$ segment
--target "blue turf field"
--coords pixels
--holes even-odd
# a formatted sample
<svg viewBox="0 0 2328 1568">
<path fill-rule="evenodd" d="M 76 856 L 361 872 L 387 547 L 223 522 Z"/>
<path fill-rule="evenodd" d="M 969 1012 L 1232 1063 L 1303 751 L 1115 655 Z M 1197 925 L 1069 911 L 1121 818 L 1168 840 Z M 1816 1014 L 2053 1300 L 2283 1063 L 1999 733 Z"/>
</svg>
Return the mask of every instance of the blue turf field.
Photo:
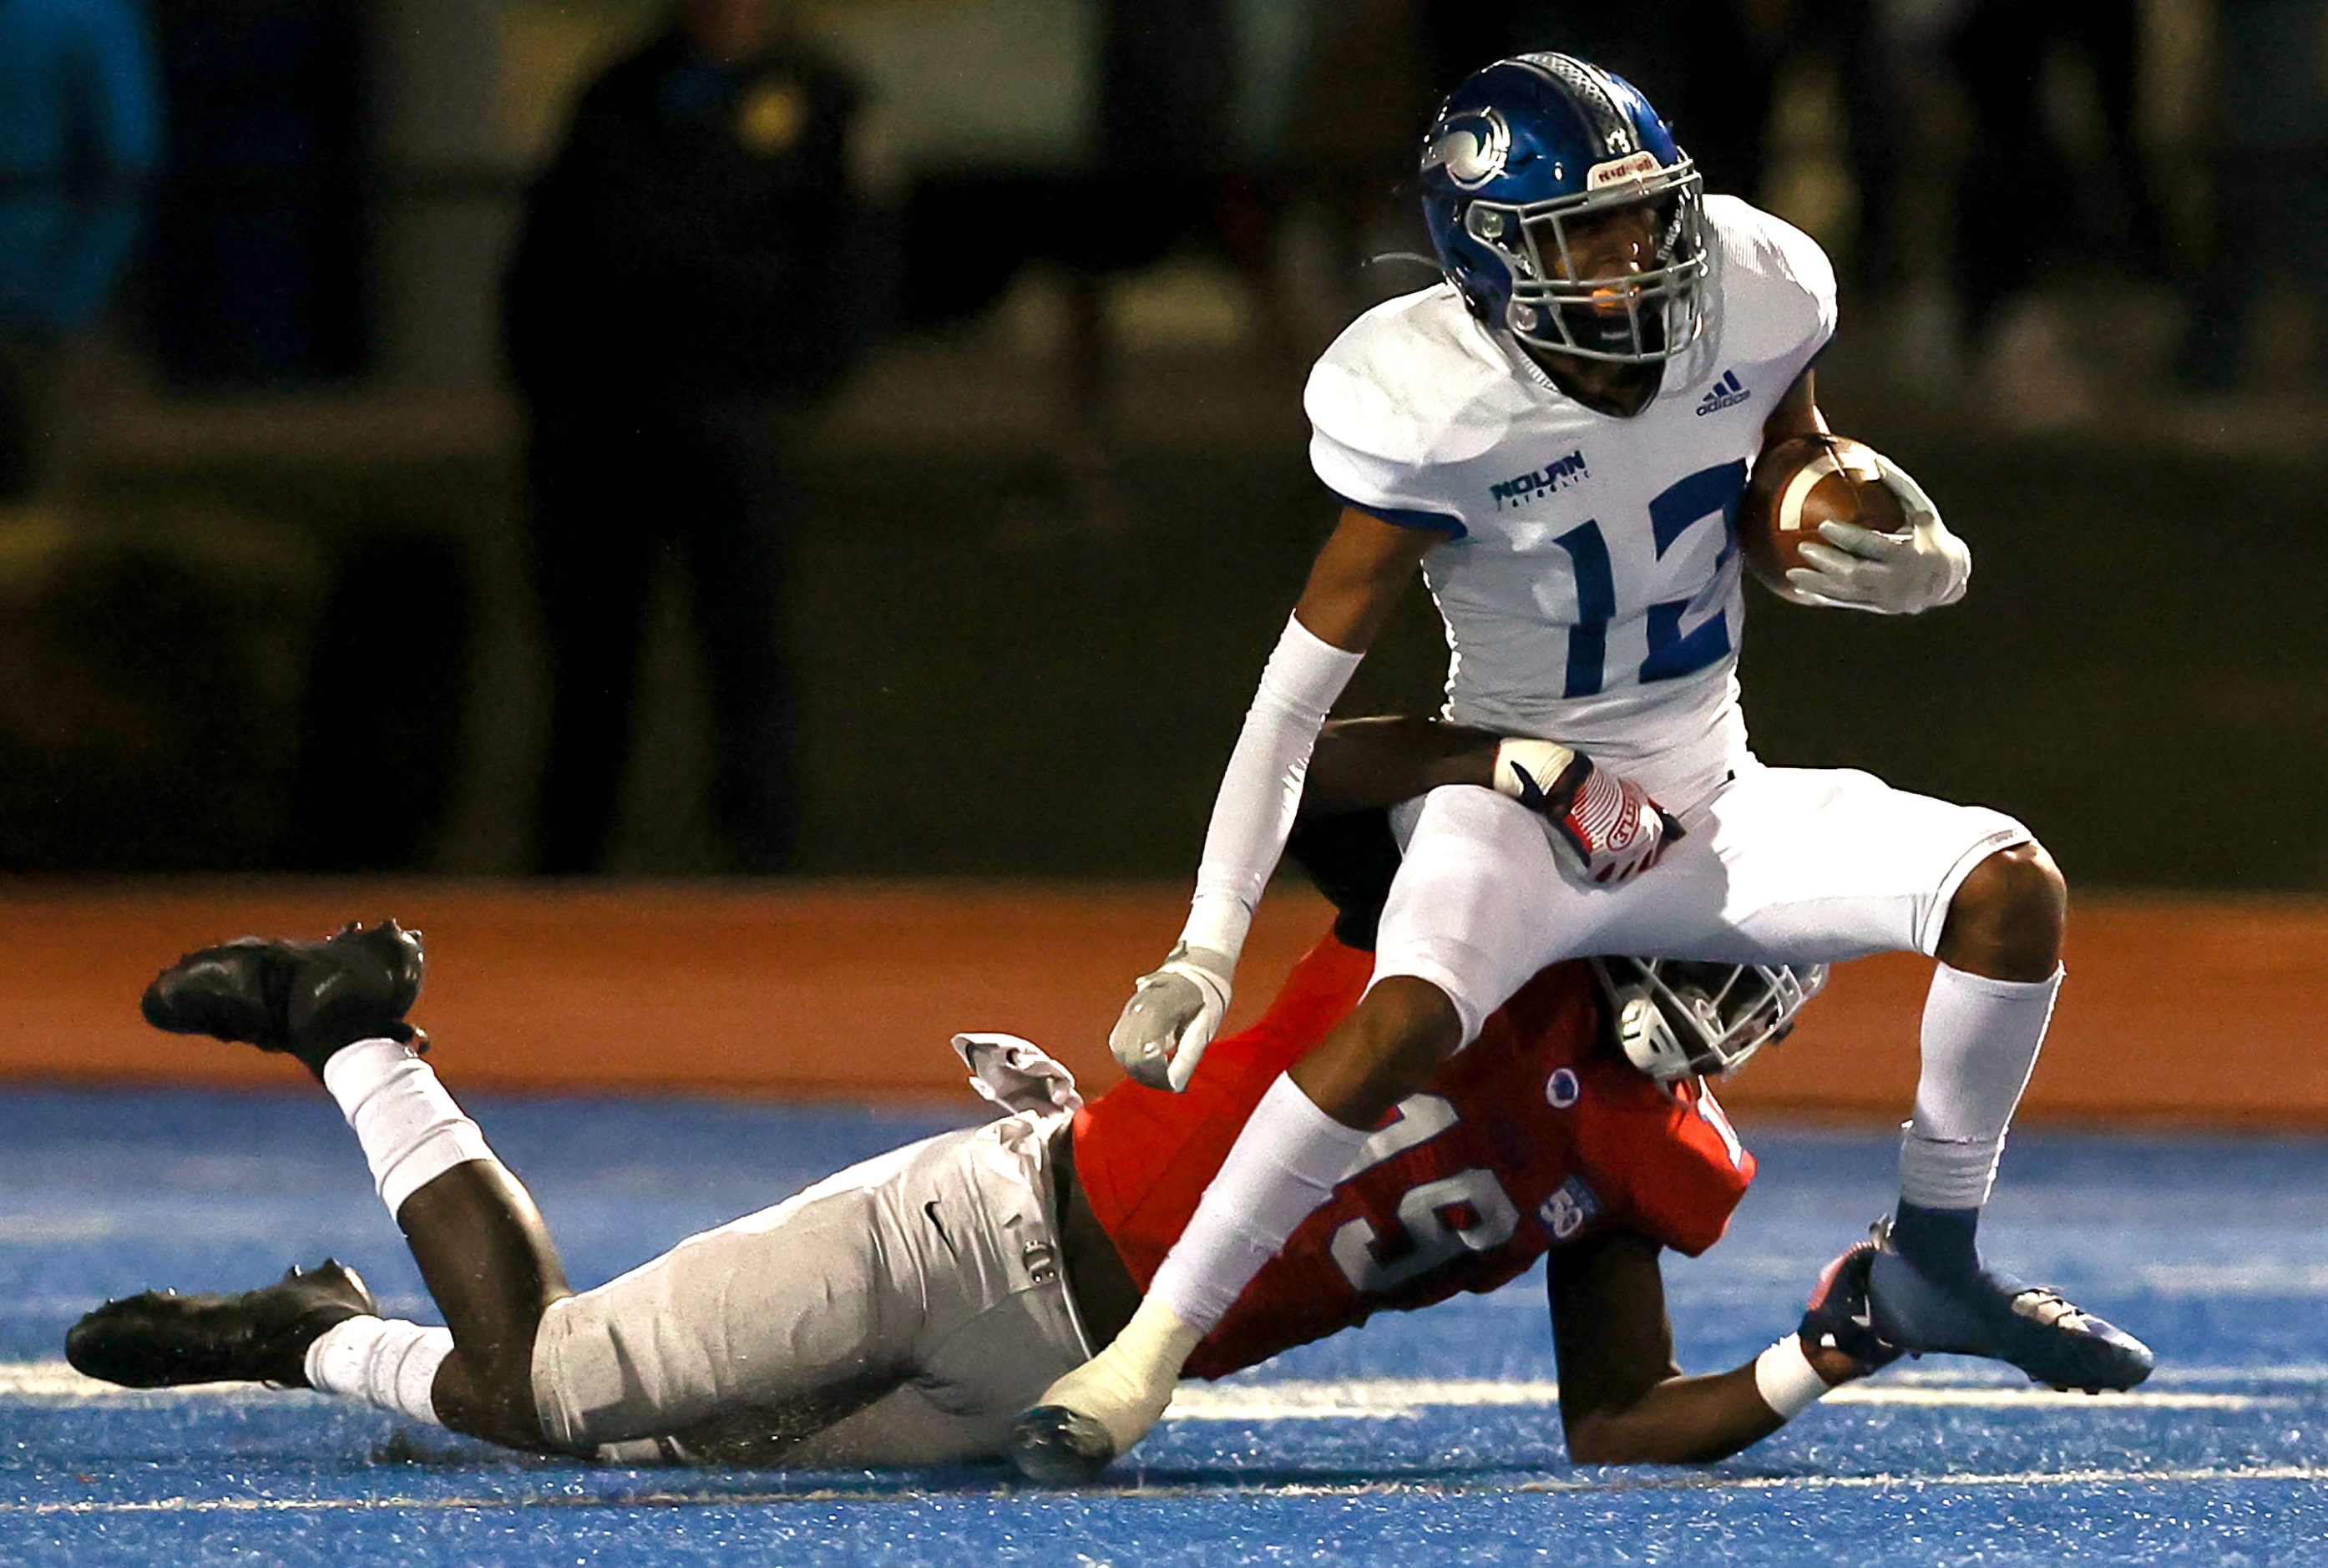
<svg viewBox="0 0 2328 1568">
<path fill-rule="evenodd" d="M 1751 1455 L 1700 1472 L 1571 1469 L 1548 1404 L 1551 1370 L 1540 1282 L 1379 1325 L 1192 1396 L 1109 1488 L 1059 1496 L 1021 1489 L 993 1470 L 927 1477 L 603 1471 L 520 1460 L 316 1396 L 250 1391 L 94 1395 L 58 1370 L 63 1328 L 90 1303 L 150 1285 L 239 1289 L 332 1252 L 360 1267 L 395 1310 L 427 1316 L 415 1274 L 371 1192 L 352 1141 L 323 1095 L 37 1093 L 0 1102 L 0 1563 L 458 1563 L 929 1561 L 1112 1563 L 1555 1558 L 1570 1563 L 2328 1562 L 2328 1141 L 2018 1136 L 1987 1233 L 1993 1253 L 2142 1333 L 2162 1354 L 2162 1372 L 2129 1400 L 2041 1394 L 1965 1360 L 1909 1364 L 1816 1410 Z M 543 1203 L 577 1283 L 606 1278 L 690 1230 L 760 1206 L 846 1162 L 932 1129 L 929 1119 L 689 1102 L 493 1101 L 471 1107 Z M 1891 1193 L 1888 1138 L 1747 1131 L 1764 1171 L 1724 1245 L 1668 1272 L 1685 1365 L 1705 1370 L 1744 1360 L 1792 1322 L 1816 1265 L 1857 1235 Z"/>
</svg>

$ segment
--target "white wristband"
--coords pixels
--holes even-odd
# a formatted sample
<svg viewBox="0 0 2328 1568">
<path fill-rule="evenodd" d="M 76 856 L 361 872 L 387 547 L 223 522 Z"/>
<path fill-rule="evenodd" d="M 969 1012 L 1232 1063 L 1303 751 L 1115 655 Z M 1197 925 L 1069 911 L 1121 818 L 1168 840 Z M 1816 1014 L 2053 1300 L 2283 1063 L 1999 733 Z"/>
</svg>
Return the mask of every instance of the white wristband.
<svg viewBox="0 0 2328 1568">
<path fill-rule="evenodd" d="M 1493 766 L 1493 786 L 1497 792 L 1513 799 L 1526 800 L 1530 790 L 1522 783 L 1523 775 L 1536 792 L 1547 793 L 1573 761 L 1576 754 L 1570 748 L 1554 742 L 1524 737 L 1507 737 L 1498 743 Z"/>
<path fill-rule="evenodd" d="M 1829 1385 L 1807 1359 L 1797 1334 L 1788 1334 L 1760 1354 L 1753 1364 L 1757 1392 L 1765 1404 L 1783 1421 L 1791 1420 L 1829 1393 Z"/>
<path fill-rule="evenodd" d="M 1234 958 L 1240 954 L 1253 918 L 1253 909 L 1236 897 L 1210 889 L 1200 889 L 1192 899 L 1191 909 L 1179 937 L 1182 944 L 1191 948 L 1203 948 Z"/>
</svg>

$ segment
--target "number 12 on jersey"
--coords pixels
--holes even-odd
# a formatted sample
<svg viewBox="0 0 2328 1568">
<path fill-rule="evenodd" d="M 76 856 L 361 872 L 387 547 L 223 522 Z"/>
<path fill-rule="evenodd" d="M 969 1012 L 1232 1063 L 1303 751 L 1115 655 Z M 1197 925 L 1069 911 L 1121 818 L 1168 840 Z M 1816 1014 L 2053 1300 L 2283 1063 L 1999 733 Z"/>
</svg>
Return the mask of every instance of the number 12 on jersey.
<svg viewBox="0 0 2328 1568">
<path fill-rule="evenodd" d="M 1598 520 L 1590 520 L 1553 541 L 1569 556 L 1576 588 L 1576 619 L 1570 630 L 1563 698 L 1599 695 L 1606 685 L 1608 628 L 1618 614 L 1617 585 L 1610 549 Z M 1746 462 L 1735 460 L 1686 475 L 1652 499 L 1647 509 L 1657 556 L 1661 559 L 1684 533 L 1708 517 L 1721 518 L 1725 536 L 1717 565 L 1725 564 L 1735 550 L 1736 512 L 1747 476 Z M 1640 682 L 1676 679 L 1709 667 L 1732 651 L 1725 615 L 1718 614 L 1685 636 L 1680 621 L 1694 596 L 1651 604 L 1647 608 L 1647 655 L 1638 671 Z"/>
</svg>

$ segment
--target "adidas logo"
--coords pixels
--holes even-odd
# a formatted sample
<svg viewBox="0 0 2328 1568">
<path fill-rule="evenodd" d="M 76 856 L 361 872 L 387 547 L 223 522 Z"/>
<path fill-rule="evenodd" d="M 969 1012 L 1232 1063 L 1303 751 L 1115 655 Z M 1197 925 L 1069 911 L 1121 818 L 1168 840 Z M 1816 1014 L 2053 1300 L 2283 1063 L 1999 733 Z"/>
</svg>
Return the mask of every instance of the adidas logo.
<svg viewBox="0 0 2328 1568">
<path fill-rule="evenodd" d="M 1704 417 L 1745 401 L 1751 396 L 1751 391 L 1743 387 L 1733 371 L 1726 371 L 1694 409 L 1696 417 Z"/>
</svg>

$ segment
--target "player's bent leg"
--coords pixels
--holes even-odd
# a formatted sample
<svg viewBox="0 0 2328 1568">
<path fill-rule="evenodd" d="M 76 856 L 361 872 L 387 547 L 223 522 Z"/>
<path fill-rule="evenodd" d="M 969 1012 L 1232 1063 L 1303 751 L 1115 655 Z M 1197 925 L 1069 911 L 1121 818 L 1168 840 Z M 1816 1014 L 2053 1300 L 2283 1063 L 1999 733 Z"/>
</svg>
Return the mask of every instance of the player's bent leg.
<svg viewBox="0 0 2328 1568">
<path fill-rule="evenodd" d="M 909 1146 L 846 1170 L 769 1209 L 685 1241 L 669 1253 L 605 1285 L 555 1303 L 545 1316 L 534 1355 L 533 1385 L 547 1430 L 566 1448 L 624 1451 L 635 1438 L 661 1438 L 671 1454 L 709 1463 L 898 1465 L 1000 1456 L 1010 1419 L 1041 1389 L 1087 1353 L 1062 1276 L 1049 1161 L 1062 1116 L 1025 1113 Z M 927 1427 L 906 1431 L 892 1416 L 907 1405 L 933 1413 Z"/>
<path fill-rule="evenodd" d="M 1680 847 L 1681 887 L 1662 866 L 1611 900 L 1622 916 L 1596 934 L 1610 951 L 1662 951 L 1735 962 L 1835 959 L 1909 948 L 1939 958 L 1920 1027 L 1921 1067 L 1913 1116 L 1901 1139 L 1900 1205 L 1890 1250 L 1876 1260 L 1877 1295 L 1912 1348 L 1957 1349 L 2004 1357 L 2042 1381 L 2066 1386 L 2128 1386 L 2148 1371 L 2149 1353 L 2107 1327 L 1984 1269 L 1975 1238 L 2008 1126 L 2041 1047 L 2057 990 L 2066 897 L 2059 870 L 2023 825 L 2000 812 L 1899 792 L 1863 772 L 1747 767 L 1719 794 Z M 1718 871 L 1720 929 L 1698 932 L 1668 923 L 1693 876 Z M 1916 1292 L 1911 1314 L 1910 1277 L 1934 1289 Z"/>
<path fill-rule="evenodd" d="M 1535 969 L 1557 955 L 1581 897 L 1566 890 L 1540 818 L 1488 789 L 1435 790 L 1422 804 L 1379 925 L 1375 983 L 1356 1009 L 1264 1094 L 1127 1327 L 1102 1354 L 1058 1382 L 1014 1429 L 1012 1458 L 1030 1478 L 1060 1483 L 1085 1480 L 1136 1443 L 1163 1414 L 1187 1356 L 1302 1221 L 1332 1193 L 1383 1113 L 1422 1084 Z"/>
<path fill-rule="evenodd" d="M 2007 981 L 2039 982 L 2050 980 L 2059 966 L 2067 918 L 2068 897 L 2065 878 L 2042 845 L 2032 839 L 1989 854 L 1964 877 L 1951 898 L 1935 957 L 1960 972 Z"/>
<path fill-rule="evenodd" d="M 1975 1354 L 2006 1360 L 2042 1384 L 2089 1390 L 2130 1388 L 2149 1375 L 2154 1357 L 2139 1341 L 2049 1290 L 1983 1267 L 1976 1244 L 1977 1222 L 1992 1186 L 2007 1128 L 2040 1050 L 2061 977 L 2059 959 L 2066 918 L 2066 883 L 2041 844 L 2029 840 L 1989 854 L 1964 878 L 1950 899 L 1923 1024 L 1921 1068 L 1914 1115 L 1902 1137 L 1900 1207 L 1872 1271 L 1871 1296 L 1879 1329 L 1909 1350 Z"/>
<path fill-rule="evenodd" d="M 243 939 L 187 954 L 157 976 L 142 1000 L 146 1019 L 160 1028 L 248 1043 L 293 1056 L 324 1083 L 356 1134 L 383 1202 L 404 1232 L 450 1329 L 380 1319 L 370 1306 L 325 1325 L 305 1346 L 298 1382 L 520 1449 L 549 1447 L 531 1408 L 528 1372 L 534 1328 L 548 1302 L 568 1293 L 553 1244 L 531 1199 L 421 1059 L 427 1040 L 404 1019 L 422 987 L 426 964 L 419 935 L 390 921 L 368 930 L 354 925 L 322 943 Z M 268 1292 L 245 1295 L 255 1310 Z"/>
<path fill-rule="evenodd" d="M 1422 1088 L 1465 1041 L 1461 1019 L 1445 991 L 1427 981 L 1406 975 L 1388 975 L 1371 987 L 1352 1015 L 1290 1068 L 1288 1075 L 1319 1110 L 1347 1128 L 1368 1131 L 1400 1101 Z"/>
<path fill-rule="evenodd" d="M 1903 1197 L 1919 1216 L 1903 1215 L 1907 1254 L 1931 1264 L 1969 1269 L 1974 1263 L 1970 1221 L 1987 1199 L 2007 1129 L 2042 1046 L 2061 978 L 2060 954 L 2066 916 L 2066 889 L 2057 868 L 2033 840 L 1985 854 L 1963 878 L 1950 897 L 1935 956 L 1938 959 L 1921 1021 L 1920 1078 L 1913 1116 L 1904 1134 L 1900 1167 Z M 1920 1211 L 1943 1211 L 1968 1216 L 1962 1223 L 1928 1227 Z"/>
<path fill-rule="evenodd" d="M 535 1404 L 531 1376 L 534 1343 L 543 1314 L 551 1304 L 571 1294 L 545 1223 L 527 1189 L 497 1160 L 484 1158 L 455 1165 L 414 1191 L 397 1211 L 396 1220 L 450 1329 L 454 1347 L 434 1375 L 430 1398 L 436 1415 L 449 1429 L 516 1449 L 552 1449 Z"/>
<path fill-rule="evenodd" d="M 758 1213 L 693 1237 L 607 1283 L 554 1302 L 543 1316 L 531 1355 L 530 1385 L 546 1432 L 559 1446 L 580 1451 L 706 1426 L 741 1411 L 756 1411 L 772 1440 L 791 1441 L 876 1398 L 911 1369 L 910 1343 L 916 1321 L 911 1291 L 894 1287 L 893 1259 L 908 1274 L 916 1251 L 896 1234 L 903 1216 L 870 1182 L 832 1189 L 824 1184 Z"/>
<path fill-rule="evenodd" d="M 1463 1024 L 1449 995 L 1426 981 L 1394 974 L 1375 985 L 1353 1013 L 1274 1083 L 1261 1100 L 1130 1322 L 1101 1354 L 1053 1384 L 1011 1430 L 1012 1460 L 1029 1478 L 1056 1485 L 1085 1482 L 1139 1441 L 1162 1418 L 1187 1357 L 1303 1220 L 1329 1197 L 1379 1119 L 1402 1099 L 1420 1089 L 1465 1040 Z"/>
</svg>

